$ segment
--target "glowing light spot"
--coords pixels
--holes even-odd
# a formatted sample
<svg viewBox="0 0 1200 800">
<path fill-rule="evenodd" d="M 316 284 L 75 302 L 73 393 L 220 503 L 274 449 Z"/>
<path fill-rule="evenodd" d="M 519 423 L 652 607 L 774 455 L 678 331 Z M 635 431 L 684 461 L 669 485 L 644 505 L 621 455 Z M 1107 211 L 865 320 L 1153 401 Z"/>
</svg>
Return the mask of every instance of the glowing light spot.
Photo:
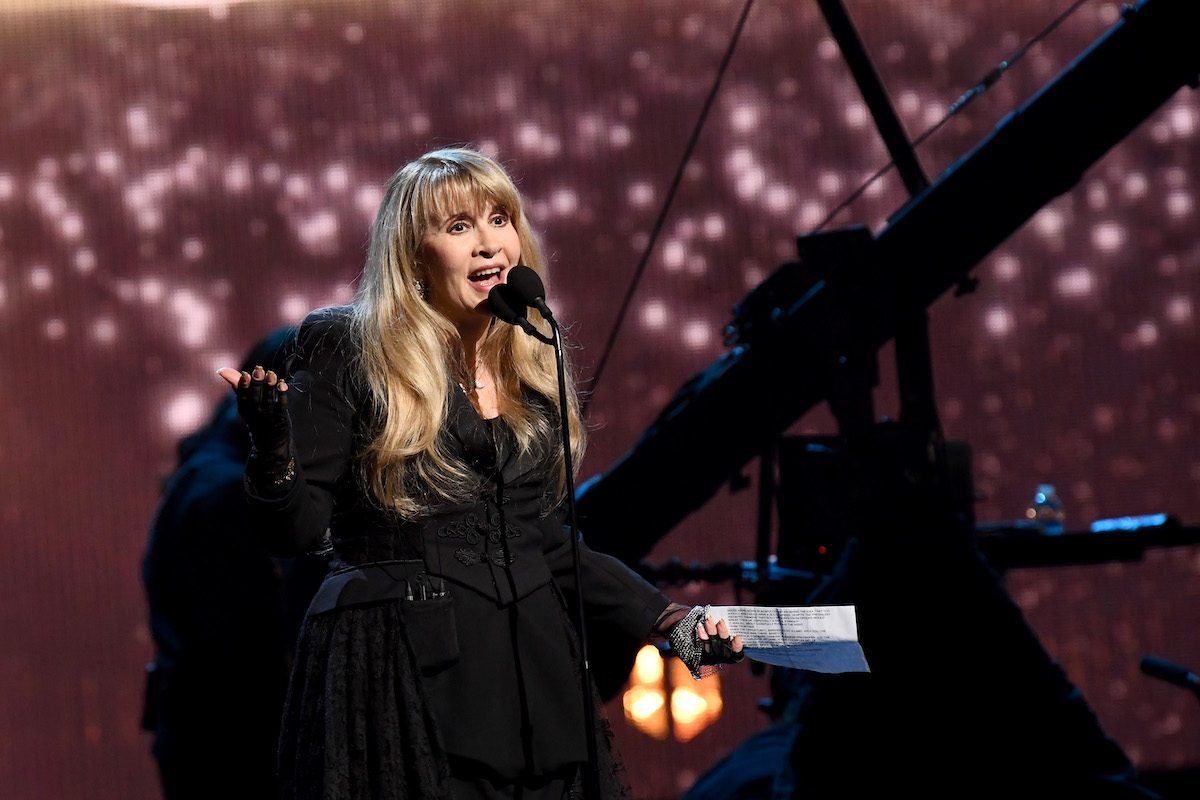
<svg viewBox="0 0 1200 800">
<path fill-rule="evenodd" d="M 185 240 L 182 245 L 181 250 L 183 256 L 186 260 L 194 262 L 199 260 L 205 255 L 205 245 L 200 239 L 193 237 Z"/>
<path fill-rule="evenodd" d="M 260 179 L 268 186 L 276 186 L 282 181 L 282 169 L 279 164 L 271 162 L 262 165 L 259 171 Z"/>
<path fill-rule="evenodd" d="M 754 131 L 761 123 L 761 116 L 758 106 L 748 103 L 741 103 L 733 108 L 729 115 L 729 122 L 731 130 L 742 134 Z"/>
<path fill-rule="evenodd" d="M 164 298 L 166 293 L 164 285 L 160 279 L 153 277 L 147 277 L 139 281 L 136 290 L 136 295 L 141 299 L 143 303 L 152 305 L 160 303 Z"/>
<path fill-rule="evenodd" d="M 753 153 L 750 149 L 742 147 L 734 149 L 727 154 L 724 165 L 727 173 L 734 175 L 757 166 L 757 161 Z"/>
<path fill-rule="evenodd" d="M 1171 322 L 1175 324 L 1185 324 L 1191 321 L 1193 314 L 1192 300 L 1189 296 L 1180 294 L 1169 297 L 1166 302 L 1165 313 L 1166 318 Z"/>
<path fill-rule="evenodd" d="M 1173 133 L 1178 136 L 1185 138 L 1193 135 L 1197 127 L 1196 118 L 1197 113 L 1194 108 L 1184 105 L 1179 105 L 1170 110 L 1167 119 Z"/>
<path fill-rule="evenodd" d="M 161 229 L 163 224 L 163 215 L 158 209 L 152 208 L 146 208 L 138 211 L 135 216 L 135 221 L 139 230 L 145 233 L 152 233 Z"/>
<path fill-rule="evenodd" d="M 148 109 L 142 106 L 132 106 L 126 110 L 125 122 L 131 143 L 136 147 L 145 147 L 155 143 L 157 136 L 151 115 Z"/>
<path fill-rule="evenodd" d="M 795 207 L 798 198 L 794 189 L 786 185 L 775 183 L 768 186 L 763 196 L 763 202 L 768 211 L 774 214 L 783 214 Z"/>
<path fill-rule="evenodd" d="M 409 121 L 409 128 L 412 133 L 418 135 L 423 135 L 428 133 L 432 126 L 431 118 L 427 114 L 421 113 L 417 113 L 410 116 Z M 485 152 L 482 145 L 480 149 Z"/>
<path fill-rule="evenodd" d="M 280 318 L 284 320 L 300 320 L 304 318 L 311 307 L 310 301 L 306 297 L 296 294 L 288 294 L 281 299 L 278 306 Z"/>
<path fill-rule="evenodd" d="M 84 233 L 84 225 L 82 217 L 77 213 L 71 212 L 64 215 L 59 221 L 59 231 L 64 240 L 71 241 L 76 241 L 82 237 Z"/>
<path fill-rule="evenodd" d="M 737 178 L 734 185 L 735 193 L 743 200 L 749 200 L 757 196 L 762 190 L 766 183 L 766 172 L 759 167 L 755 166 L 744 171 Z"/>
<path fill-rule="evenodd" d="M 206 398 L 194 390 L 188 390 L 168 399 L 164 406 L 163 421 L 169 434 L 174 437 L 178 437 L 197 429 L 206 418 L 208 411 L 208 402 Z"/>
<path fill-rule="evenodd" d="M 245 193 L 251 188 L 253 180 L 253 174 L 249 163 L 244 159 L 239 158 L 232 161 L 225 167 L 222 173 L 222 183 L 226 192 L 232 195 L 241 195 Z"/>
<path fill-rule="evenodd" d="M 865 104 L 855 101 L 846 104 L 843 110 L 843 120 L 849 129 L 855 130 L 862 129 L 871 123 L 871 116 Z"/>
<path fill-rule="evenodd" d="M 651 184 L 647 182 L 637 182 L 630 185 L 626 192 L 627 201 L 633 208 L 645 208 L 650 206 L 654 203 L 655 197 L 655 193 Z"/>
<path fill-rule="evenodd" d="M 182 289 L 177 291 L 170 297 L 169 306 L 171 312 L 178 322 L 177 330 L 180 340 L 184 345 L 195 348 L 205 343 L 209 334 L 214 318 L 213 310 L 205 300 L 190 289 Z"/>
<path fill-rule="evenodd" d="M 1045 208 L 1034 216 L 1032 221 L 1035 231 L 1044 238 L 1058 237 L 1063 233 L 1066 223 L 1064 215 L 1059 210 L 1051 208 Z"/>
<path fill-rule="evenodd" d="M 115 320 L 110 317 L 102 317 L 93 321 L 89 330 L 89 334 L 92 340 L 101 345 L 111 345 L 117 340 L 117 325 Z"/>
<path fill-rule="evenodd" d="M 0 201 L 6 201 L 12 199 L 16 192 L 16 180 L 11 174 L 5 173 L 0 173 Z"/>
<path fill-rule="evenodd" d="M 709 709 L 706 700 L 690 690 L 684 689 L 678 689 L 671 693 L 671 713 L 674 720 L 678 723 L 690 723 L 702 716 Z"/>
<path fill-rule="evenodd" d="M 1088 184 L 1086 192 L 1086 199 L 1089 208 L 1094 211 L 1100 211 L 1107 207 L 1108 203 L 1108 188 L 1102 181 L 1093 181 Z"/>
<path fill-rule="evenodd" d="M 707 348 L 713 340 L 713 332 L 711 326 L 704 320 L 691 320 L 684 324 L 681 330 L 681 338 L 685 346 L 694 350 L 699 350 Z"/>
<path fill-rule="evenodd" d="M 362 42 L 365 34 L 363 26 L 356 23 L 352 23 L 345 26 L 343 30 L 343 37 L 345 41 L 351 44 L 358 44 Z"/>
<path fill-rule="evenodd" d="M 830 170 L 826 170 L 821 172 L 817 179 L 817 187 L 819 192 L 824 195 L 834 195 L 839 194 L 843 191 L 844 185 L 844 181 L 841 174 Z"/>
<path fill-rule="evenodd" d="M 579 210 L 579 200 L 578 196 L 574 190 L 567 188 L 561 188 L 553 191 L 549 199 L 549 206 L 552 213 L 558 216 L 566 216 L 574 214 Z"/>
<path fill-rule="evenodd" d="M 1011 254 L 1002 254 L 995 257 L 992 263 L 995 277 L 1002 282 L 1010 282 L 1020 278 L 1022 271 L 1022 267 L 1020 259 L 1016 256 Z"/>
<path fill-rule="evenodd" d="M 108 177 L 113 177 L 120 173 L 122 166 L 122 159 L 120 154 L 113 150 L 106 149 L 96 152 L 94 159 L 95 167 L 97 172 Z"/>
<path fill-rule="evenodd" d="M 723 216 L 717 213 L 707 214 L 702 223 L 703 236 L 710 241 L 717 241 L 723 239 L 726 233 L 726 224 Z"/>
<path fill-rule="evenodd" d="M 648 301 L 642 305 L 639 315 L 641 324 L 645 329 L 655 331 L 663 330 L 669 324 L 671 315 L 667 304 L 661 300 L 656 299 Z"/>
<path fill-rule="evenodd" d="M 816 200 L 807 200 L 800 205 L 796 227 L 802 230 L 810 230 L 814 228 L 822 222 L 828 212 L 828 210 L 824 203 Z"/>
<path fill-rule="evenodd" d="M 994 338 L 1003 338 L 1009 335 L 1015 327 L 1015 321 L 1012 314 L 1007 308 L 1000 306 L 993 306 L 984 313 L 983 320 L 983 326 L 986 332 Z"/>
<path fill-rule="evenodd" d="M 620 149 L 628 147 L 633 141 L 633 134 L 631 129 L 625 125 L 615 125 L 610 129 L 609 136 L 609 143 L 613 148 Z"/>
<path fill-rule="evenodd" d="M 49 291 L 53 287 L 54 281 L 52 269 L 44 265 L 36 265 L 31 267 L 27 275 L 27 284 L 31 290 L 41 293 Z"/>
<path fill-rule="evenodd" d="M 1128 351 L 1143 348 L 1148 348 L 1156 345 L 1159 339 L 1159 328 L 1152 320 L 1143 320 L 1131 332 L 1122 338 L 1121 342 L 1122 348 Z"/>
<path fill-rule="evenodd" d="M 1095 291 L 1096 283 L 1095 278 L 1091 270 L 1085 267 L 1080 266 L 1066 269 L 1059 273 L 1054 282 L 1054 291 L 1061 298 L 1078 298 L 1090 296 Z"/>
<path fill-rule="evenodd" d="M 382 189 L 373 185 L 364 185 L 359 187 L 355 194 L 355 207 L 362 214 L 373 220 L 379 206 L 382 200 L 383 194 Z"/>
<path fill-rule="evenodd" d="M 686 257 L 686 249 L 684 245 L 681 241 L 674 239 L 670 239 L 664 244 L 662 252 L 662 259 L 664 267 L 670 272 L 677 272 L 681 270 L 684 264 Z"/>
<path fill-rule="evenodd" d="M 336 254 L 338 246 L 339 223 L 336 214 L 331 210 L 325 209 L 293 222 L 294 231 L 302 247 L 311 254 L 319 256 L 330 256 Z"/>
<path fill-rule="evenodd" d="M 1149 188 L 1149 184 L 1145 175 L 1140 172 L 1132 172 L 1125 176 L 1122 182 L 1121 189 L 1123 196 L 1130 200 L 1138 200 L 1146 196 Z"/>
<path fill-rule="evenodd" d="M 43 332 L 46 338 L 51 341 L 58 341 L 63 339 L 67 333 L 67 326 L 65 321 L 60 318 L 52 318 L 47 320 L 43 327 Z"/>
<path fill-rule="evenodd" d="M 300 174 L 291 174 L 286 180 L 284 184 L 284 191 L 290 197 L 296 199 L 304 199 L 308 197 L 312 194 L 312 186 L 308 177 Z"/>
<path fill-rule="evenodd" d="M 1194 206 L 1194 198 L 1189 192 L 1181 190 L 1177 190 L 1169 193 L 1166 198 L 1165 203 L 1166 210 L 1169 215 L 1176 218 L 1189 216 L 1193 212 Z"/>
<path fill-rule="evenodd" d="M 332 191 L 338 193 L 344 192 L 349 188 L 350 182 L 350 175 L 349 170 L 344 164 L 336 163 L 328 166 L 324 172 L 323 179 L 326 187 Z"/>
<path fill-rule="evenodd" d="M 1124 227 L 1114 221 L 1106 221 L 1093 226 L 1091 232 L 1091 240 L 1093 247 L 1102 252 L 1111 253 L 1121 248 L 1126 243 L 1126 235 Z"/>
<path fill-rule="evenodd" d="M 636 720 L 644 720 L 648 718 L 665 705 L 665 699 L 661 692 L 648 690 L 643 687 L 636 687 L 630 693 L 626 704 L 628 713 Z"/>
<path fill-rule="evenodd" d="M 649 683 L 662 679 L 664 674 L 663 659 L 656 647 L 652 645 L 646 645 L 641 648 L 636 657 L 634 668 L 634 673 L 636 680 L 642 683 Z"/>
</svg>

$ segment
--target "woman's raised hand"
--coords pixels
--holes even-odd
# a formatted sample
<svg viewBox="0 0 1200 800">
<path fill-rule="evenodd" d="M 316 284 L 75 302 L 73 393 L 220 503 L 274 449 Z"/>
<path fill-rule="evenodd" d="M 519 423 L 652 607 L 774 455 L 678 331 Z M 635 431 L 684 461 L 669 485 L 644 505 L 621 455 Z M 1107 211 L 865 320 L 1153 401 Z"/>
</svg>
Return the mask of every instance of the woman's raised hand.
<svg viewBox="0 0 1200 800">
<path fill-rule="evenodd" d="M 295 463 L 292 456 L 290 420 L 287 411 L 287 383 L 279 378 L 274 372 L 257 365 L 251 373 L 230 368 L 223 368 L 217 372 L 235 390 L 238 412 L 247 425 L 253 445 L 251 463 L 255 466 L 246 473 L 254 478 L 253 483 L 261 489 L 263 484 L 280 488 L 289 487 L 295 472 Z"/>
</svg>

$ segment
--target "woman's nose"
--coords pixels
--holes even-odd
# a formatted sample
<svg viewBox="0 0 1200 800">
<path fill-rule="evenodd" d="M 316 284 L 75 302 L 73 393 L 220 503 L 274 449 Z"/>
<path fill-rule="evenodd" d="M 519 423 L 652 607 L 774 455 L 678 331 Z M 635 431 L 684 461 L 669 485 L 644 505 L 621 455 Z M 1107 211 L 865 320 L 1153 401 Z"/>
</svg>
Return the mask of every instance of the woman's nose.
<svg viewBox="0 0 1200 800">
<path fill-rule="evenodd" d="M 481 226 L 477 228 L 478 234 L 476 239 L 475 252 L 477 256 L 485 258 L 490 258 L 496 255 L 500 251 L 499 234 L 492 226 Z"/>
</svg>

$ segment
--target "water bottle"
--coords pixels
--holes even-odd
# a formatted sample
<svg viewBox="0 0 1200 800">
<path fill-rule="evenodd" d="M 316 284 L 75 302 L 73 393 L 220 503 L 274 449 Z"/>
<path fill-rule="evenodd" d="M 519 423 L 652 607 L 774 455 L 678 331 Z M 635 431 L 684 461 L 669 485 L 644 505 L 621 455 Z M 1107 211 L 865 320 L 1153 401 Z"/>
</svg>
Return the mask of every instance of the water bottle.
<svg viewBox="0 0 1200 800">
<path fill-rule="evenodd" d="M 1035 523 L 1042 532 L 1049 535 L 1055 535 L 1062 534 L 1064 530 L 1065 512 L 1062 502 L 1058 496 L 1055 487 L 1050 484 L 1039 484 L 1033 499 L 1026 511 L 1027 518 Z"/>
</svg>

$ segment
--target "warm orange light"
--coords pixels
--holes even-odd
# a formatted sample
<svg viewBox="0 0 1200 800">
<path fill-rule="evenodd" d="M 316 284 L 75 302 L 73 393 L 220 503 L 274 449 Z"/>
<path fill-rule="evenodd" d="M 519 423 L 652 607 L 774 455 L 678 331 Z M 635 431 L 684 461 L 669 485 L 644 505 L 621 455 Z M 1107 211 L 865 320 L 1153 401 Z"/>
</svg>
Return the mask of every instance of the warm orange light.
<svg viewBox="0 0 1200 800">
<path fill-rule="evenodd" d="M 642 722 L 646 720 L 664 705 L 665 700 L 661 692 L 641 687 L 635 687 L 626 692 L 626 709 L 630 717 L 637 722 Z"/>
<path fill-rule="evenodd" d="M 667 657 L 665 663 L 662 651 L 652 645 L 647 645 L 638 652 L 623 697 L 623 705 L 626 717 L 639 730 L 656 739 L 665 739 L 671 731 L 677 741 L 688 742 L 719 718 L 723 706 L 719 678 L 715 673 L 695 682 L 684 664 L 673 655 Z M 668 686 L 671 686 L 669 704 L 667 700 Z"/>
<path fill-rule="evenodd" d="M 645 645 L 639 651 L 636 657 L 632 679 L 638 683 L 645 684 L 662 680 L 664 671 L 662 654 L 654 645 Z"/>
<path fill-rule="evenodd" d="M 666 739 L 670 724 L 667 709 L 662 656 L 656 647 L 648 645 L 640 650 L 636 658 L 634 668 L 630 676 L 628 687 L 623 696 L 623 704 L 626 717 L 641 731 L 656 739 Z"/>
<path fill-rule="evenodd" d="M 675 722 L 687 725 L 697 720 L 706 712 L 708 705 L 705 699 L 689 689 L 677 689 L 671 693 L 671 711 L 672 717 Z"/>
<path fill-rule="evenodd" d="M 689 741 L 718 719 L 723 705 L 720 693 L 720 680 L 718 674 L 712 674 L 699 681 L 694 680 L 684 664 L 673 657 L 668 663 L 668 682 L 672 688 L 670 706 L 674 738 L 681 742 Z"/>
</svg>

